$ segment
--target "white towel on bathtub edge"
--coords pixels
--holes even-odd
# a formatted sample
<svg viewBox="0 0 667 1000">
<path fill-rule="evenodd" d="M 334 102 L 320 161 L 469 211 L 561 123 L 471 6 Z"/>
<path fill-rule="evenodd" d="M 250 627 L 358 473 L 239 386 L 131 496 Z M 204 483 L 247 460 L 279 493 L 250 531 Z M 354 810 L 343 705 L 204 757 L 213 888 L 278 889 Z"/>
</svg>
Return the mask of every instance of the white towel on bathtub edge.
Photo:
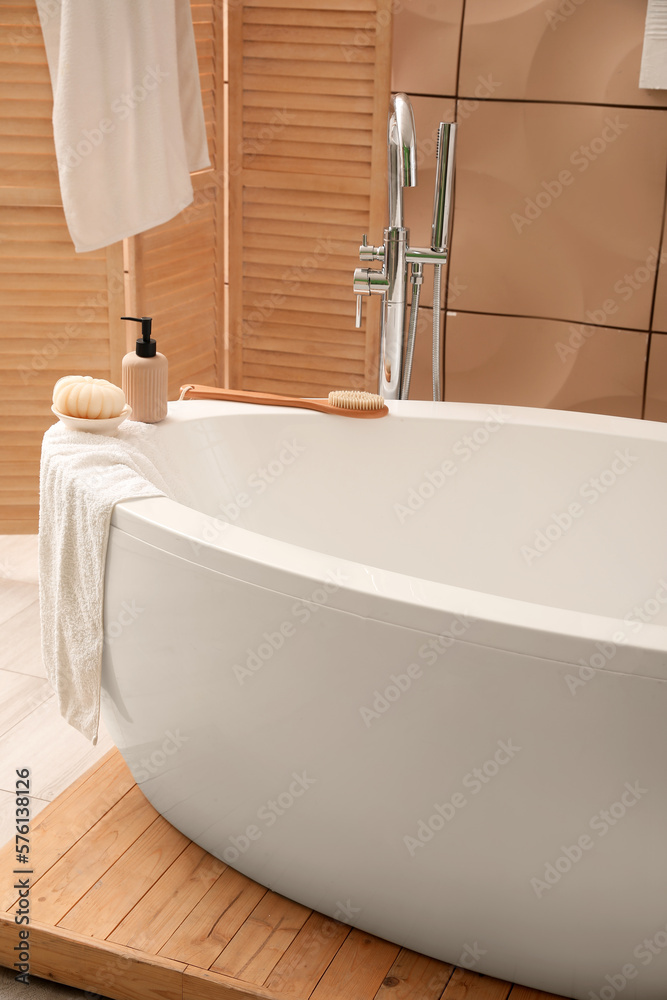
<svg viewBox="0 0 667 1000">
<path fill-rule="evenodd" d="M 62 423 L 54 424 L 43 436 L 40 470 L 39 581 L 42 651 L 46 672 L 55 691 L 61 715 L 93 743 L 97 743 L 100 709 L 100 686 L 104 634 L 103 607 L 106 550 L 113 507 L 119 500 L 174 494 L 160 452 L 150 446 L 154 426 L 126 420 L 114 437 L 66 429 Z"/>
<path fill-rule="evenodd" d="M 194 200 L 190 173 L 210 167 L 193 27 L 189 0 L 37 0 L 54 96 L 53 127 L 62 200 L 67 224 L 77 252 L 93 251 L 166 222 Z"/>
</svg>

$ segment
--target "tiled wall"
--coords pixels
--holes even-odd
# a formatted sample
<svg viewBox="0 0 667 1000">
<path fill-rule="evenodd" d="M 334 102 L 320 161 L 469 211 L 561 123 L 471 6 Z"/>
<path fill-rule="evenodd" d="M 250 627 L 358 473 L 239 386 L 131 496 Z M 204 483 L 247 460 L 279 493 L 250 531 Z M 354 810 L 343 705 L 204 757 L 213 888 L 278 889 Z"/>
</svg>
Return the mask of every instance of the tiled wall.
<svg viewBox="0 0 667 1000">
<path fill-rule="evenodd" d="M 454 232 L 444 309 L 445 399 L 564 408 L 667 420 L 667 241 L 664 237 L 667 172 L 667 92 L 638 89 L 646 0 L 396 0 L 392 89 L 411 95 L 419 140 L 419 187 L 405 190 L 405 217 L 413 245 L 429 243 L 435 158 L 434 132 L 440 119 L 459 121 Z M 429 398 L 431 309 L 424 308 L 419 327 L 411 398 Z M 432 305 L 432 280 L 429 275 L 423 286 L 422 303 Z"/>
</svg>

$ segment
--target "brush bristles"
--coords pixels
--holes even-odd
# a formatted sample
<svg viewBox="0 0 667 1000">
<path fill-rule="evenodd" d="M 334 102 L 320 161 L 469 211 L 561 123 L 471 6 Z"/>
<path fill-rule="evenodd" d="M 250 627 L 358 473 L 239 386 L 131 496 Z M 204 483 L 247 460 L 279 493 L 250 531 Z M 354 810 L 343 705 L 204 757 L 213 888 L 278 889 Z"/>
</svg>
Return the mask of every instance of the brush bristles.
<svg viewBox="0 0 667 1000">
<path fill-rule="evenodd" d="M 378 410 L 384 407 L 384 398 L 380 395 L 364 391 L 348 390 L 338 390 L 329 392 L 328 399 L 329 404 L 336 407 L 348 409 L 365 410 Z"/>
</svg>

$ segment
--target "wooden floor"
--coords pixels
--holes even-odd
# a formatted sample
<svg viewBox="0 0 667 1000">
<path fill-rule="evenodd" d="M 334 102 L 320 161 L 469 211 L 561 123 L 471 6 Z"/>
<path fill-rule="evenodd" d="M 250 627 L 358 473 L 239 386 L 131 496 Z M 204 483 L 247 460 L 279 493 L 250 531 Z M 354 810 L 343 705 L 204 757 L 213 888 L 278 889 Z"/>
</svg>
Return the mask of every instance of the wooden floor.
<svg viewBox="0 0 667 1000">
<path fill-rule="evenodd" d="M 119 1000 L 420 1000 L 546 1000 L 550 995 L 490 978 L 418 955 L 310 910 L 272 892 L 218 861 L 168 824 L 148 802 L 135 783 L 119 752 L 113 749 L 41 811 L 31 830 L 31 974 Z M 17 868 L 13 839 L 0 852 L 0 870 L 4 875 L 0 895 L 0 964 L 12 968 L 18 937 L 14 916 L 18 896 L 9 873 Z"/>
</svg>

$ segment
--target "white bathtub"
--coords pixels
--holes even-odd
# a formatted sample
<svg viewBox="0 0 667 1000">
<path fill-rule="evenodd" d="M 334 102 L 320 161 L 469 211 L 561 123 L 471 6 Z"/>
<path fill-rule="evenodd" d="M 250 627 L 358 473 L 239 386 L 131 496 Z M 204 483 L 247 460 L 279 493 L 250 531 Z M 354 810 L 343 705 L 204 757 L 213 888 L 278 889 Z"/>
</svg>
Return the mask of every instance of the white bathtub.
<svg viewBox="0 0 667 1000">
<path fill-rule="evenodd" d="M 188 481 L 191 507 L 163 498 L 119 503 L 113 515 L 106 572 L 103 710 L 106 723 L 146 796 L 171 823 L 212 853 L 277 892 L 409 948 L 482 972 L 581 1000 L 666 1000 L 667 977 L 667 425 L 569 412 L 462 404 L 393 403 L 385 420 L 357 421 L 304 411 L 203 401 L 171 403 L 169 417 L 155 428 L 156 440 Z"/>
</svg>

